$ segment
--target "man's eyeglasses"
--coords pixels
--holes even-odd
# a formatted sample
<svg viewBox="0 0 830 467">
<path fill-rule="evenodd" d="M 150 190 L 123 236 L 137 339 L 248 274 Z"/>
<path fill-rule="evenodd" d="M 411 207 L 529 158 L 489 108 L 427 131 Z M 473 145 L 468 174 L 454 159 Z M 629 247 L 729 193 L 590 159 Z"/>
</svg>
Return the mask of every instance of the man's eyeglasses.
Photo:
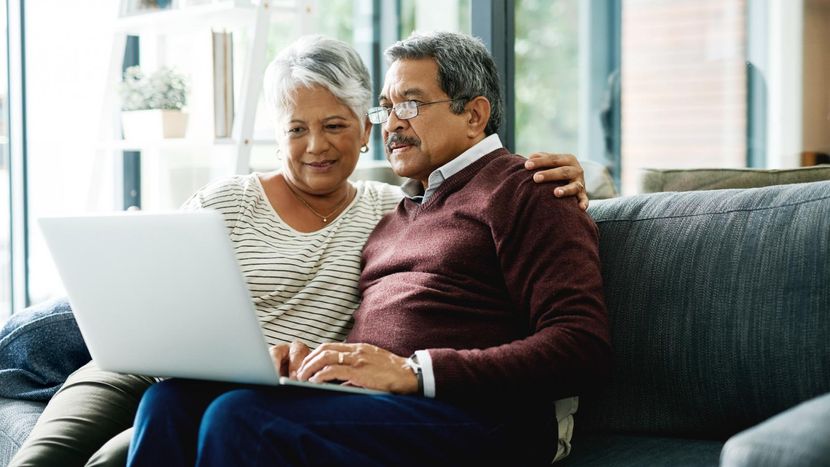
<svg viewBox="0 0 830 467">
<path fill-rule="evenodd" d="M 398 103 L 391 107 L 382 106 L 370 108 L 367 113 L 369 119 L 372 124 L 381 124 L 387 121 L 391 112 L 394 111 L 398 119 L 408 120 L 418 116 L 420 107 L 440 103 L 451 102 L 460 99 L 449 99 L 423 103 L 411 100 Z"/>
</svg>

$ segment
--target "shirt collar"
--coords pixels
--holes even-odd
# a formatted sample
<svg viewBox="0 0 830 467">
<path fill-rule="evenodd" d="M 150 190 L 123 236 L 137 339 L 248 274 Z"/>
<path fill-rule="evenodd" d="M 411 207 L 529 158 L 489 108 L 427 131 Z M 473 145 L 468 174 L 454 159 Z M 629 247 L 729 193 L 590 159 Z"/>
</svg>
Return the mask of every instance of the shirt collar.
<svg viewBox="0 0 830 467">
<path fill-rule="evenodd" d="M 428 179 L 427 189 L 425 191 L 420 181 L 412 179 L 406 181 L 401 188 L 406 197 L 418 202 L 426 201 L 437 188 L 447 179 L 451 177 L 470 165 L 482 157 L 498 149 L 503 147 L 498 134 L 494 133 L 468 149 L 458 156 L 449 161 L 431 173 Z"/>
</svg>

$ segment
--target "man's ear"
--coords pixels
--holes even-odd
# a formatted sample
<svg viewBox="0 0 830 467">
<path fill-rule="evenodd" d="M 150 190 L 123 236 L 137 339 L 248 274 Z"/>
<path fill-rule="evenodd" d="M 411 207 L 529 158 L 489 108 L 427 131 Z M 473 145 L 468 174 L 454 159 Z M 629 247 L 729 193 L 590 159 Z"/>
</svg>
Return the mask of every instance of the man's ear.
<svg viewBox="0 0 830 467">
<path fill-rule="evenodd" d="M 465 105 L 468 115 L 468 119 L 467 123 L 468 131 L 467 137 L 474 138 L 482 134 L 489 120 L 491 112 L 491 106 L 489 100 L 483 96 L 477 96 L 470 101 Z"/>
</svg>

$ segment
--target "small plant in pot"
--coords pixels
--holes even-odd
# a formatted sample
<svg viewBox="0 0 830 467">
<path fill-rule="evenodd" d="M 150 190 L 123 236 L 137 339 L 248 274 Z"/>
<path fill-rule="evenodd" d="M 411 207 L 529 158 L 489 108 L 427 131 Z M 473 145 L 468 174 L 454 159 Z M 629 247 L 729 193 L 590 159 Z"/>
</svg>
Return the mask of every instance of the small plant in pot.
<svg viewBox="0 0 830 467">
<path fill-rule="evenodd" d="M 164 67 L 147 76 L 138 66 L 128 67 L 120 86 L 123 131 L 125 139 L 132 140 L 167 138 L 181 138 L 185 136 L 187 125 L 187 114 L 183 110 L 187 102 L 188 81 L 185 76 L 172 68 Z"/>
</svg>

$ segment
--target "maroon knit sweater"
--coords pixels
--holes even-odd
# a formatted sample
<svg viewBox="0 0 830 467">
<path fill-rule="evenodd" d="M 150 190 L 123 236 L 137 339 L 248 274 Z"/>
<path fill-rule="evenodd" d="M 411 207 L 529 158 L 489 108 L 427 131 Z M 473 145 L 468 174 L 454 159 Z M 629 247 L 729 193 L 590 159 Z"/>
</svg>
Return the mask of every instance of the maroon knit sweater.
<svg viewBox="0 0 830 467">
<path fill-rule="evenodd" d="M 405 357 L 417 350 L 428 350 L 432 359 L 438 398 L 449 399 L 514 392 L 554 399 L 575 394 L 605 378 L 610 365 L 610 343 L 607 316 L 603 300 L 596 225 L 581 209 L 575 197 L 560 199 L 553 197 L 550 186 L 535 184 L 523 166 L 524 159 L 500 149 L 485 156 L 445 181 L 423 205 L 405 199 L 380 222 L 365 244 L 360 287 L 363 298 L 348 340 L 373 344 Z"/>
</svg>

